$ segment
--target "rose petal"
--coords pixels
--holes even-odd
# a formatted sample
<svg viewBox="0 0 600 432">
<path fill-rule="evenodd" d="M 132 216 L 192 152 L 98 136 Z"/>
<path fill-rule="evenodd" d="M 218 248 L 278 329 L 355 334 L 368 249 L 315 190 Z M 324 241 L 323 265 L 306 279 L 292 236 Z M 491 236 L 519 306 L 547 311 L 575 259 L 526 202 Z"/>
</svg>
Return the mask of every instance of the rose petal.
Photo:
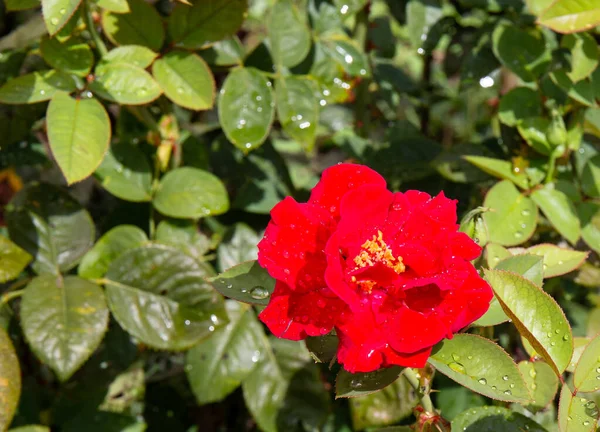
<svg viewBox="0 0 600 432">
<path fill-rule="evenodd" d="M 326 258 L 323 251 L 327 240 L 334 226 L 331 216 L 318 207 L 307 204 L 299 204 L 293 198 L 288 197 L 276 205 L 271 212 L 272 219 L 267 228 L 263 238 L 258 245 L 259 250 L 258 257 L 259 264 L 268 270 L 269 274 L 276 279 L 283 281 L 292 289 L 304 292 L 325 287 L 324 277 Z"/>
<path fill-rule="evenodd" d="M 269 303 L 259 316 L 260 320 L 267 325 L 273 334 L 278 337 L 294 340 L 300 340 L 310 336 L 319 336 L 330 332 L 342 313 L 347 310 L 346 305 L 336 298 L 322 296 L 317 290 L 306 294 L 300 294 L 293 291 L 284 283 L 278 281 Z"/>
<path fill-rule="evenodd" d="M 348 191 L 366 184 L 374 184 L 385 188 L 386 183 L 382 176 L 375 171 L 363 165 L 351 164 L 338 164 L 323 171 L 321 179 L 313 189 L 310 198 L 308 202 L 325 208 L 335 219 L 339 218 L 339 208 L 341 199 Z"/>
</svg>

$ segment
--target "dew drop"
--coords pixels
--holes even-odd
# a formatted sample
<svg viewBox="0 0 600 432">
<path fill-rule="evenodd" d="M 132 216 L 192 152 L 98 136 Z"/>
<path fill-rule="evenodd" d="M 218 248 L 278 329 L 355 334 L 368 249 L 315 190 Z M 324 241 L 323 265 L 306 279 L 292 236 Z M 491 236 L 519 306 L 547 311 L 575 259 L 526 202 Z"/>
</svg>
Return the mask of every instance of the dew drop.
<svg viewBox="0 0 600 432">
<path fill-rule="evenodd" d="M 582 422 L 583 426 L 589 426 L 590 424 L 590 422 L 586 420 L 585 422 L 584 420 L 583 424 Z"/>
<path fill-rule="evenodd" d="M 51 18 L 50 22 L 52 23 L 50 24 L 57 25 L 58 25 L 59 19 L 55 17 L 53 17 L 54 18 Z"/>
<path fill-rule="evenodd" d="M 259 300 L 266 299 L 269 295 L 269 291 L 263 287 L 261 286 L 255 286 L 250 290 L 250 294 L 252 298 Z"/>
<path fill-rule="evenodd" d="M 482 378 L 478 380 L 479 383 L 483 385 L 486 385 L 487 384 L 487 380 L 484 378 Z"/>
<path fill-rule="evenodd" d="M 461 363 L 456 362 L 452 362 L 447 365 L 452 369 L 452 370 L 458 373 L 465 374 L 466 372 L 465 368 L 464 367 Z"/>
<path fill-rule="evenodd" d="M 350 385 L 352 388 L 358 389 L 362 387 L 363 385 L 363 384 L 360 380 L 356 379 L 352 379 L 354 380 L 351 380 Z"/>
<path fill-rule="evenodd" d="M 530 214 L 530 210 L 524 209 L 526 210 L 522 210 L 521 214 L 524 216 L 528 216 Z"/>
<path fill-rule="evenodd" d="M 505 375 L 501 378 L 505 381 L 508 381 L 509 378 L 508 375 Z"/>
<path fill-rule="evenodd" d="M 521 231 L 517 231 L 514 233 L 514 237 L 516 238 L 520 238 L 523 237 L 523 233 Z"/>
<path fill-rule="evenodd" d="M 510 390 L 506 390 L 505 389 L 504 394 L 509 395 L 513 394 L 512 393 Z"/>
<path fill-rule="evenodd" d="M 255 363 L 259 361 L 260 357 L 260 351 L 254 351 L 254 352 L 251 358 L 252 362 L 254 362 Z"/>
</svg>

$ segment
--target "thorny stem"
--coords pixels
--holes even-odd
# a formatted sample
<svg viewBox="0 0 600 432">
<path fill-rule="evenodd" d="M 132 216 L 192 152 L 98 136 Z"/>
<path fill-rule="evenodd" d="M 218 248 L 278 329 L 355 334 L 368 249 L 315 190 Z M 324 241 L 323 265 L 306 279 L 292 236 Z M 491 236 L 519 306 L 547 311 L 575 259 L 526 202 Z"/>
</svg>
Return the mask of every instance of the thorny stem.
<svg viewBox="0 0 600 432">
<path fill-rule="evenodd" d="M 108 52 L 107 48 L 96 29 L 95 25 L 91 11 L 89 7 L 89 0 L 84 0 L 83 5 L 83 15 L 89 32 L 96 46 L 102 57 L 104 57 Z"/>
<path fill-rule="evenodd" d="M 428 391 L 424 393 L 421 388 L 419 379 L 416 374 L 414 370 L 410 368 L 406 368 L 404 371 L 404 375 L 407 380 L 416 393 L 420 397 L 421 405 L 427 413 L 434 413 L 435 411 Z"/>
</svg>

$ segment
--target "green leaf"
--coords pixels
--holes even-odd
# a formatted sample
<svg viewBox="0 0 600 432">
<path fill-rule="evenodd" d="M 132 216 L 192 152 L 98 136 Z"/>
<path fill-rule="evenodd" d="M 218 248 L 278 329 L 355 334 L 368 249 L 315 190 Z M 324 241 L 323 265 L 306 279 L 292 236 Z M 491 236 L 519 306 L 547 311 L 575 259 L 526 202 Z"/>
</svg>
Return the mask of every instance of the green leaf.
<svg viewBox="0 0 600 432">
<path fill-rule="evenodd" d="M 271 10 L 270 18 L 267 23 L 270 45 L 270 51 L 276 65 L 286 67 L 292 67 L 297 65 L 303 61 L 309 53 L 311 46 L 311 35 L 306 21 L 305 8 L 301 9 L 290 0 L 280 0 L 274 4 Z"/>
<path fill-rule="evenodd" d="M 588 255 L 588 252 L 584 252 L 562 248 L 552 244 L 539 244 L 526 249 L 526 253 L 529 254 L 538 255 L 543 257 L 543 266 L 544 278 L 548 278 L 562 275 L 570 272 L 578 268 L 584 263 Z"/>
<path fill-rule="evenodd" d="M 400 376 L 396 381 L 382 390 L 374 393 L 359 397 L 351 398 L 349 402 L 352 421 L 355 430 L 362 430 L 368 427 L 379 426 L 384 426 L 396 423 L 411 414 L 418 400 L 414 390 L 407 381 L 404 376 Z"/>
<path fill-rule="evenodd" d="M 339 341 L 338 336 L 332 333 L 321 336 L 308 336 L 305 340 L 305 344 L 316 363 L 329 363 L 336 357 Z"/>
<path fill-rule="evenodd" d="M 224 132 L 230 142 L 243 151 L 247 152 L 260 146 L 268 136 L 274 116 L 275 106 L 270 82 L 257 70 L 253 68 L 237 68 L 230 72 L 226 79 L 220 92 L 218 105 L 219 119 Z"/>
<path fill-rule="evenodd" d="M 17 77 L 6 82 L 0 89 L 0 102 L 7 104 L 31 104 L 49 100 L 59 91 L 73 92 L 77 89 L 75 81 L 70 76 L 59 71 L 51 70 L 49 71 L 35 72 Z"/>
<path fill-rule="evenodd" d="M 572 33 L 590 29 L 600 23 L 600 8 L 595 0 L 579 0 L 575 2 L 568 0 L 556 0 L 539 16 L 538 21 L 539 24 L 546 26 L 559 33 Z"/>
<path fill-rule="evenodd" d="M 277 114 L 279 121 L 287 135 L 304 146 L 308 150 L 312 149 L 314 145 L 317 127 L 319 119 L 319 102 L 314 96 L 314 89 L 311 81 L 291 76 L 293 77 L 282 77 L 276 81 L 276 96 Z"/>
<path fill-rule="evenodd" d="M 377 392 L 396 381 L 405 367 L 393 366 L 392 367 L 379 369 L 372 372 L 365 372 L 351 373 L 341 368 L 336 379 L 336 398 L 349 397 L 355 397 L 367 395 Z"/>
<path fill-rule="evenodd" d="M 484 213 L 483 217 L 487 225 L 490 241 L 505 246 L 512 246 L 520 244 L 528 240 L 534 234 L 537 223 L 537 208 L 532 200 L 519 192 L 511 182 L 505 180 L 496 184 L 487 194 L 483 205 L 491 210 Z"/>
<path fill-rule="evenodd" d="M 162 90 L 158 84 L 148 72 L 141 68 L 128 63 L 114 62 L 97 66 L 95 79 L 90 84 L 88 88 L 99 96 L 109 101 L 127 105 L 140 105 L 149 103 L 155 100 L 162 94 Z"/>
<path fill-rule="evenodd" d="M 83 0 L 42 0 L 42 14 L 48 31 L 51 36 L 55 34 L 64 27 L 80 5 Z"/>
<path fill-rule="evenodd" d="M 89 177 L 102 161 L 107 150 L 111 135 L 111 126 L 108 114 L 101 103 L 94 99 L 73 99 L 66 93 L 60 92 L 53 97 L 48 107 L 47 116 L 48 141 L 54 157 L 69 185 Z"/>
<path fill-rule="evenodd" d="M 577 204 L 577 209 L 581 223 L 582 231 L 581 230 L 582 237 L 586 244 L 597 253 L 600 253 L 600 205 L 592 202 L 585 202 Z"/>
<path fill-rule="evenodd" d="M 109 315 L 102 289 L 98 285 L 75 276 L 66 276 L 44 275 L 36 278 L 26 287 L 21 304 L 21 323 L 25 337 L 36 356 L 53 370 L 61 381 L 66 381 L 79 369 L 98 347 L 107 329 Z"/>
<path fill-rule="evenodd" d="M 509 180 L 522 189 L 528 189 L 529 181 L 525 173 L 515 169 L 509 161 L 480 156 L 464 156 L 463 158 L 483 171 L 498 178 Z"/>
<path fill-rule="evenodd" d="M 214 43 L 210 48 L 201 51 L 200 55 L 205 59 L 208 64 L 219 66 L 241 65 L 245 54 L 245 49 L 241 42 L 237 36 L 232 36 Z"/>
<path fill-rule="evenodd" d="M 458 416 L 452 422 L 452 430 L 468 432 L 520 432 L 524 431 L 533 432 L 548 432 L 544 428 L 532 420 L 507 408 L 492 406 L 484 406 L 482 407 L 470 408 L 466 410 Z"/>
<path fill-rule="evenodd" d="M 406 16 L 408 32 L 412 47 L 420 54 L 425 54 L 425 50 L 422 49 L 427 40 L 431 28 L 442 18 L 443 14 L 442 8 L 439 1 L 412 1 L 407 3 L 406 8 Z"/>
<path fill-rule="evenodd" d="M 182 51 L 171 51 L 153 63 L 153 72 L 154 76 L 164 91 L 166 96 L 176 104 L 192 110 L 205 110 L 213 107 L 215 95 L 215 83 L 211 71 L 202 58 L 195 54 Z"/>
<path fill-rule="evenodd" d="M 9 426 L 18 406 L 21 393 L 21 372 L 18 358 L 9 335 L 4 330 L 0 328 L 0 430 L 6 430 Z"/>
<path fill-rule="evenodd" d="M 94 224 L 88 212 L 76 201 L 69 195 L 58 188 L 45 184 L 34 183 L 26 187 L 18 193 L 7 207 L 5 215 L 10 237 L 14 242 L 35 258 L 31 268 L 38 274 L 47 273 L 58 274 L 69 270 L 74 267 L 94 243 Z"/>
<path fill-rule="evenodd" d="M 201 261 L 205 260 L 203 256 L 212 246 L 210 238 L 198 231 L 196 223 L 191 221 L 178 219 L 165 219 L 160 222 L 157 228 L 155 238 L 156 242 L 175 247 L 192 257 Z"/>
<path fill-rule="evenodd" d="M 234 266 L 247 261 L 256 260 L 258 255 L 258 249 L 257 245 L 260 239 L 256 232 L 244 223 L 237 223 L 234 227 L 227 232 L 218 248 L 218 270 L 224 271 Z"/>
<path fill-rule="evenodd" d="M 472 324 L 473 326 L 489 327 L 497 325 L 505 322 L 509 320 L 498 301 L 495 297 L 491 300 L 489 308 L 486 313 Z"/>
<path fill-rule="evenodd" d="M 591 197 L 600 197 L 600 155 L 595 155 L 587 161 L 587 162 L 584 166 L 583 171 L 581 175 L 581 186 L 585 194 Z"/>
<path fill-rule="evenodd" d="M 102 18 L 102 24 L 105 35 L 116 45 L 140 45 L 145 46 L 154 51 L 159 51 L 163 44 L 165 37 L 165 33 L 161 17 L 153 6 L 143 0 L 127 0 L 130 10 L 128 13 L 114 13 L 108 10 L 103 11 Z"/>
<path fill-rule="evenodd" d="M 556 189 L 551 185 L 547 185 L 543 188 L 537 189 L 531 194 L 531 198 L 542 211 L 557 231 L 572 244 L 576 243 L 580 236 L 581 231 L 580 224 L 575 207 L 570 199 L 562 192 Z"/>
<path fill-rule="evenodd" d="M 124 329 L 143 343 L 156 349 L 181 350 L 191 347 L 227 323 L 227 318 L 222 297 L 203 279 L 211 274 L 211 269 L 176 249 L 160 245 L 149 245 L 125 252 L 110 264 L 106 277 L 106 293 L 110 309 L 115 318 Z"/>
<path fill-rule="evenodd" d="M 185 370 L 196 399 L 200 405 L 220 401 L 236 389 L 255 367 L 259 359 L 262 345 L 263 330 L 251 308 L 234 301 L 227 301 L 226 306 L 230 324 L 216 331 L 213 336 L 195 346 L 187 353 Z"/>
<path fill-rule="evenodd" d="M 16 279 L 30 262 L 33 258 L 29 254 L 6 238 L 0 235 L 0 283 L 4 283 L 12 279 Z"/>
<path fill-rule="evenodd" d="M 560 432 L 592 432 L 596 431 L 599 410 L 596 403 L 583 397 L 573 396 L 568 386 L 564 384 L 560 395 L 560 399 L 558 409 L 558 424 Z"/>
<path fill-rule="evenodd" d="M 248 7 L 247 0 L 205 0 L 201 2 L 196 1 L 190 6 L 182 4 L 176 4 L 169 20 L 168 26 L 169 32 L 176 45 L 183 48 L 193 50 L 205 48 L 216 42 L 233 35 L 241 28 Z"/>
<path fill-rule="evenodd" d="M 580 358 L 584 350 L 587 346 L 591 339 L 587 337 L 574 337 L 574 349 L 572 358 L 568 368 L 566 370 L 569 372 L 573 373 Z M 598 333 L 599 332 L 594 332 L 594 335 Z"/>
<path fill-rule="evenodd" d="M 525 381 L 532 397 L 532 401 L 526 408 L 534 413 L 544 409 L 552 402 L 556 394 L 558 387 L 558 378 L 551 367 L 547 363 L 540 361 L 535 362 L 523 361 L 518 364 L 519 370 Z"/>
<path fill-rule="evenodd" d="M 151 65 L 158 55 L 155 52 L 144 46 L 136 45 L 122 45 L 124 46 L 117 47 L 108 52 L 101 60 L 105 62 L 119 62 L 128 63 L 143 69 L 147 68 Z"/>
<path fill-rule="evenodd" d="M 456 334 L 453 339 L 445 340 L 435 346 L 428 361 L 433 366 L 440 372 L 462 385 L 476 392 L 497 400 L 518 402 L 523 403 L 528 402 L 531 398 L 523 378 L 520 373 L 517 366 L 507 353 L 492 341 L 481 337 L 469 334 Z"/>
<path fill-rule="evenodd" d="M 110 149 L 97 169 L 95 173 L 103 188 L 113 195 L 128 201 L 139 202 L 150 201 L 152 198 L 152 170 L 145 154 L 136 146 L 124 143 L 116 143 L 111 145 Z"/>
<path fill-rule="evenodd" d="M 511 252 L 502 246 L 495 244 L 491 243 L 486 246 L 486 259 L 488 266 L 490 269 L 494 268 L 500 261 L 511 256 L 512 256 Z"/>
<path fill-rule="evenodd" d="M 582 80 L 576 83 L 573 83 L 567 74 L 566 69 L 558 69 L 551 72 L 549 75 L 552 81 L 561 89 L 568 94 L 569 97 L 587 106 L 596 106 L 595 98 L 596 98 L 594 86 L 591 78 Z"/>
<path fill-rule="evenodd" d="M 89 279 L 102 278 L 108 269 L 110 264 L 128 250 L 136 248 L 148 242 L 146 234 L 138 227 L 131 225 L 121 225 L 112 229 L 103 235 L 96 243 L 92 249 L 85 254 L 78 268 L 78 272 L 79 276 Z"/>
<path fill-rule="evenodd" d="M 91 48 L 85 43 L 72 37 L 62 43 L 57 38 L 43 39 L 40 45 L 41 54 L 46 62 L 53 68 L 69 73 L 84 77 L 88 75 L 94 63 L 94 57 Z"/>
<path fill-rule="evenodd" d="M 584 349 L 577 363 L 574 371 L 573 384 L 577 392 L 594 392 L 600 389 L 600 336 L 596 336 Z"/>
<path fill-rule="evenodd" d="M 584 33 L 578 34 L 569 34 L 564 36 L 561 40 L 561 47 L 570 50 L 571 56 L 571 71 L 567 73 L 572 82 L 577 82 L 589 76 L 595 70 L 598 65 L 599 59 L 598 47 L 596 42 L 590 34 Z"/>
<path fill-rule="evenodd" d="M 543 265 L 542 267 L 543 258 L 539 256 L 526 254 L 520 254 L 506 258 L 498 263 L 495 267 L 496 269 L 510 271 L 518 274 L 524 277 L 539 286 L 542 286 L 543 280 Z"/>
<path fill-rule="evenodd" d="M 533 81 L 543 73 L 547 68 L 551 59 L 550 51 L 546 49 L 543 33 L 539 31 L 525 31 L 515 25 L 499 25 L 494 31 L 492 36 L 493 42 L 493 49 L 496 56 L 504 66 L 511 70 L 516 74 L 524 81 L 528 82 Z"/>
<path fill-rule="evenodd" d="M 329 397 L 319 377 L 319 373 L 303 344 L 293 341 L 272 338 L 268 340 L 263 336 L 260 351 L 257 355 L 259 359 L 256 367 L 250 375 L 243 381 L 242 386 L 246 406 L 256 421 L 260 429 L 266 432 L 272 432 L 292 430 L 300 425 L 305 425 L 303 430 L 317 430 L 327 414 L 329 405 Z"/>
<path fill-rule="evenodd" d="M 203 217 L 225 213 L 229 208 L 229 200 L 225 187 L 219 178 L 206 171 L 195 168 L 183 167 L 168 172 L 161 180 L 153 201 L 153 206 L 164 215 L 176 218 L 182 218 L 197 219 Z"/>
<path fill-rule="evenodd" d="M 257 261 L 248 261 L 230 268 L 217 276 L 210 279 L 209 280 L 213 287 L 226 297 L 234 299 L 241 302 L 262 305 L 267 305 L 275 286 L 275 280 L 269 276 L 268 272 L 259 265 Z"/>
<path fill-rule="evenodd" d="M 542 106 L 540 93 L 532 89 L 525 87 L 516 87 L 503 95 L 500 101 L 498 116 L 501 122 L 509 126 L 515 126 L 524 120 L 538 117 L 542 115 Z"/>
<path fill-rule="evenodd" d="M 545 155 L 551 155 L 554 148 L 548 139 L 546 132 L 552 123 L 549 119 L 541 117 L 532 117 L 521 120 L 517 126 L 520 135 L 524 138 L 528 145 L 538 152 Z"/>
<path fill-rule="evenodd" d="M 370 76 L 371 73 L 368 58 L 353 41 L 344 36 L 332 35 L 326 38 L 321 40 L 325 53 L 343 67 L 343 68 L 349 75 L 365 77 Z"/>
<path fill-rule="evenodd" d="M 129 8 L 128 0 L 95 0 L 96 4 L 101 8 L 117 13 L 126 13 L 130 11 L 130 6 Z"/>
<path fill-rule="evenodd" d="M 505 312 L 512 320 L 519 332 L 552 367 L 559 376 L 567 368 L 573 352 L 573 335 L 566 317 L 554 299 L 537 286 L 520 275 L 500 270 L 485 270 L 486 279 L 493 289 Z"/>
</svg>

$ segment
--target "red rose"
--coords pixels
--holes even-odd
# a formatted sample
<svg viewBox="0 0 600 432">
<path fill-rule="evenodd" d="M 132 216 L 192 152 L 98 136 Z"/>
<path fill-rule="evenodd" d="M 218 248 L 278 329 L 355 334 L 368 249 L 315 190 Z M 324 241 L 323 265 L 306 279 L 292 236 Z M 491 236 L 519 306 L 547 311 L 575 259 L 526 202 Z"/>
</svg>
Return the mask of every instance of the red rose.
<svg viewBox="0 0 600 432">
<path fill-rule="evenodd" d="M 340 340 L 337 358 L 349 372 L 365 372 L 392 365 L 423 367 L 434 345 L 470 324 L 486 312 L 493 293 L 470 262 L 480 255 L 481 248 L 466 235 L 457 231 L 456 214 L 456 201 L 448 199 L 441 193 L 433 198 L 422 192 L 393 193 L 387 190 L 385 181 L 379 174 L 365 166 L 341 163 L 324 171 L 321 181 L 315 186 L 307 203 L 298 203 L 288 196 L 271 211 L 272 219 L 259 246 L 259 262 L 277 281 L 270 303 L 259 317 L 276 336 L 296 340 L 328 333 L 335 327 Z"/>
</svg>

